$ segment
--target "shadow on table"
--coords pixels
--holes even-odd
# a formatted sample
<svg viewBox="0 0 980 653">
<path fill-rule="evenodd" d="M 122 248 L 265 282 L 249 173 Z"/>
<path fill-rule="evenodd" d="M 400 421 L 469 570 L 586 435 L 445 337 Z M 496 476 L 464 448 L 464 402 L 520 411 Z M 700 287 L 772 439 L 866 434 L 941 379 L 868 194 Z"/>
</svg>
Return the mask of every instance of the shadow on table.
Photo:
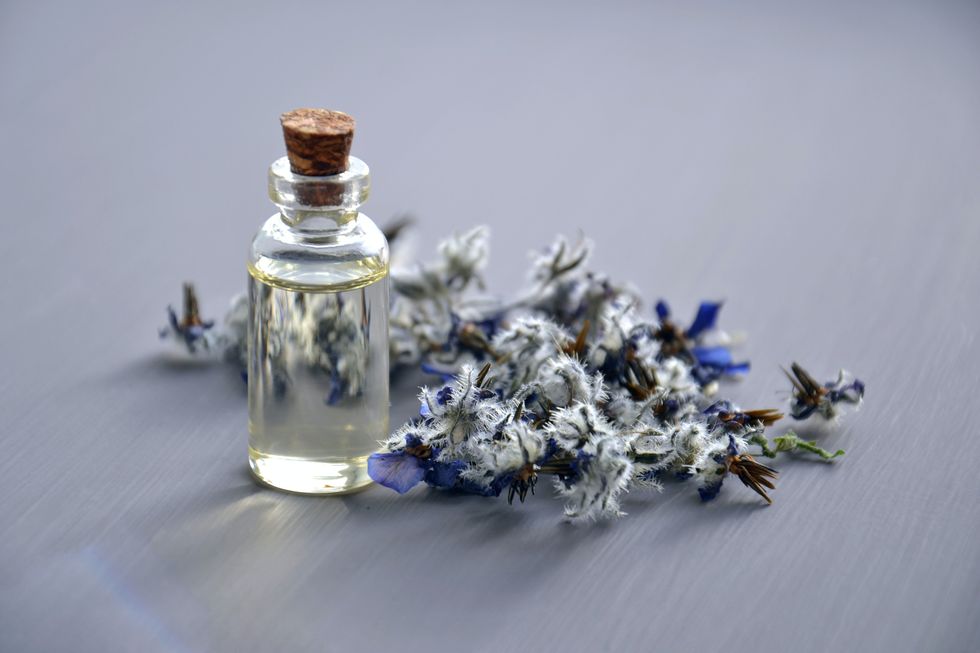
<svg viewBox="0 0 980 653">
<path fill-rule="evenodd" d="M 240 402 L 244 411 L 247 387 L 239 370 L 233 366 L 216 359 L 198 359 L 167 352 L 159 352 L 132 361 L 101 376 L 95 376 L 86 382 L 85 387 L 118 393 L 131 394 L 137 398 L 148 397 L 157 402 L 164 400 L 180 400 L 185 397 L 205 398 L 220 403 L 231 401 Z"/>
</svg>

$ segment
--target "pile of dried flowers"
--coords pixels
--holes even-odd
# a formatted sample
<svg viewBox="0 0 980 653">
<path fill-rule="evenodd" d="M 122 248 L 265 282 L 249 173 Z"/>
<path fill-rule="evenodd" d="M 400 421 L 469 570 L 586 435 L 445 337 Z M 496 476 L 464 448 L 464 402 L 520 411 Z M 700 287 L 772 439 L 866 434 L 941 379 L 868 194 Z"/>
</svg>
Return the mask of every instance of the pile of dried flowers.
<svg viewBox="0 0 980 653">
<path fill-rule="evenodd" d="M 731 474 L 769 503 L 777 471 L 757 461 L 752 454 L 772 458 L 783 452 L 807 452 L 827 461 L 841 455 L 788 432 L 770 441 L 765 428 L 784 417 L 777 409 L 745 410 L 717 396 L 720 381 L 748 373 L 749 363 L 734 359 L 731 338 L 716 327 L 721 302 L 703 302 L 689 326 L 678 325 L 665 301 L 646 312 L 637 291 L 586 268 L 591 247 L 586 240 L 571 246 L 563 237 L 533 259 L 528 286 L 511 301 L 485 295 L 482 275 L 489 253 L 487 228 L 479 227 L 441 242 L 437 261 L 393 270 L 390 342 L 393 368 L 416 365 L 442 379 L 438 386 L 420 389 L 420 415 L 391 434 L 368 462 L 373 480 L 402 494 L 418 484 L 524 501 L 542 475 L 551 475 L 569 519 L 619 516 L 619 495 L 633 487 L 660 488 L 666 479 L 691 480 L 705 502 L 716 497 Z M 247 307 L 244 298 L 235 299 L 222 327 L 201 319 L 192 287 L 186 286 L 183 316 L 169 309 L 169 324 L 160 335 L 177 339 L 191 353 L 221 352 L 228 361 L 242 365 Z M 791 418 L 837 421 L 845 407 L 861 404 L 865 385 L 843 370 L 835 380 L 821 384 L 795 362 L 787 374 L 793 386 L 788 411 Z"/>
</svg>

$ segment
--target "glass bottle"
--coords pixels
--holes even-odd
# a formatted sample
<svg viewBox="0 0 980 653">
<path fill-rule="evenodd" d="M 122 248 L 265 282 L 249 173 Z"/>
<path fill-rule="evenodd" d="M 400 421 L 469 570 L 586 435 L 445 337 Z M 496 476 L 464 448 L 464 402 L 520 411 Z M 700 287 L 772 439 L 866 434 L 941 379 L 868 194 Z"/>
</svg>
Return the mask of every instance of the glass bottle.
<svg viewBox="0 0 980 653">
<path fill-rule="evenodd" d="M 369 194 L 369 171 L 366 163 L 345 154 L 347 169 L 332 175 L 310 176 L 294 173 L 287 156 L 275 161 L 269 169 L 269 195 L 280 211 L 268 219 L 252 242 L 249 260 L 249 357 L 248 361 L 249 459 L 252 472 L 263 484 L 298 493 L 323 494 L 347 492 L 368 485 L 367 459 L 389 431 L 388 306 L 389 282 L 389 248 L 383 232 L 359 210 Z"/>
</svg>

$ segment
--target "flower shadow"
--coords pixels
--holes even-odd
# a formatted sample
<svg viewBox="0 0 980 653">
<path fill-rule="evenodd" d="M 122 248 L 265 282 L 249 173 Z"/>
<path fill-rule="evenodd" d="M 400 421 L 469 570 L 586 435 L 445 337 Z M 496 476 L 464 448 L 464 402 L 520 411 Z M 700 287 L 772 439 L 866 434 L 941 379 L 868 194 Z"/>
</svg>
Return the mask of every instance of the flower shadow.
<svg viewBox="0 0 980 653">
<path fill-rule="evenodd" d="M 214 359 L 196 358 L 173 352 L 159 352 L 137 359 L 97 379 L 113 387 L 125 387 L 155 385 L 160 384 L 162 390 L 173 389 L 175 380 L 211 394 L 219 387 L 224 387 L 230 394 L 244 399 L 247 387 L 239 370 L 235 367 Z"/>
</svg>

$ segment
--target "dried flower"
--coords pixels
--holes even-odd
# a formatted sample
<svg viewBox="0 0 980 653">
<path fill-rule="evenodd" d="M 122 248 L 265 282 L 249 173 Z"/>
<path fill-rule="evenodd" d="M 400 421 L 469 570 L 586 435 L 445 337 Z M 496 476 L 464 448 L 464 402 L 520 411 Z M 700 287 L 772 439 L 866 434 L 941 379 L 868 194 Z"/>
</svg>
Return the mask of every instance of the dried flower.
<svg viewBox="0 0 980 653">
<path fill-rule="evenodd" d="M 661 300 L 656 305 L 656 311 L 660 324 L 655 336 L 661 343 L 661 357 L 677 357 L 692 365 L 692 374 L 703 387 L 723 376 L 735 376 L 747 373 L 750 367 L 748 362 L 735 363 L 730 348 L 723 344 L 708 345 L 705 337 L 714 330 L 721 307 L 721 302 L 702 302 L 692 323 L 685 331 L 672 321 L 670 308 L 665 301 Z M 727 341 L 728 337 L 720 337 L 719 341 Z"/>
<path fill-rule="evenodd" d="M 173 338 L 182 343 L 190 354 L 196 354 L 201 349 L 208 351 L 212 348 L 213 338 L 210 332 L 215 323 L 211 320 L 206 321 L 201 318 L 198 299 L 193 284 L 186 282 L 183 286 L 183 307 L 182 316 L 178 319 L 177 314 L 172 307 L 167 307 L 168 319 L 168 325 L 160 329 L 159 334 L 161 338 Z"/>
<path fill-rule="evenodd" d="M 815 414 L 827 420 L 835 420 L 841 413 L 841 405 L 846 404 L 859 406 L 863 399 L 865 387 L 863 382 L 854 378 L 845 370 L 840 370 L 837 379 L 821 385 L 801 366 L 794 362 L 791 366 L 791 372 L 783 370 L 793 385 L 793 391 L 790 406 L 790 414 L 794 419 L 803 420 Z"/>
<path fill-rule="evenodd" d="M 552 475 L 569 520 L 595 519 L 621 515 L 619 496 L 633 488 L 660 488 L 667 480 L 692 481 L 703 501 L 717 497 L 730 473 L 768 502 L 777 472 L 752 458 L 750 446 L 771 458 L 785 452 L 808 452 L 827 460 L 840 456 L 790 432 L 769 441 L 765 430 L 784 416 L 774 409 L 743 410 L 728 400 L 714 398 L 719 379 L 748 372 L 748 363 L 734 363 L 728 335 L 716 328 L 721 302 L 703 302 L 688 328 L 677 326 L 663 300 L 648 315 L 637 292 L 587 268 L 591 245 L 584 239 L 573 246 L 561 237 L 533 260 L 529 285 L 510 302 L 483 295 L 483 272 L 488 260 L 488 229 L 478 228 L 444 240 L 435 261 L 392 270 L 391 365 L 416 365 L 440 378 L 439 384 L 419 390 L 419 416 L 394 431 L 368 460 L 368 473 L 377 483 L 403 494 L 418 484 L 522 502 L 534 494 L 540 475 Z M 363 364 L 354 354 L 363 335 L 339 299 L 307 297 L 297 320 L 269 338 L 269 348 L 280 348 L 286 338 L 301 345 L 307 364 L 331 377 L 330 403 L 358 393 L 364 381 Z M 248 302 L 237 298 L 220 328 L 201 320 L 194 291 L 185 289 L 185 309 L 181 320 L 170 310 L 170 325 L 162 335 L 174 337 L 192 352 L 223 351 L 226 359 L 244 367 Z M 798 420 L 815 414 L 835 420 L 843 406 L 860 404 L 865 385 L 844 372 L 833 382 L 820 385 L 796 363 L 790 375 L 794 389 L 789 413 Z M 282 374 L 277 381 L 285 393 L 290 380 Z"/>
<path fill-rule="evenodd" d="M 423 480 L 426 472 L 425 468 L 421 463 L 421 459 L 405 450 L 397 452 L 377 452 L 368 458 L 368 473 L 375 482 L 403 494 Z"/>
<path fill-rule="evenodd" d="M 560 353 L 557 357 L 548 359 L 539 369 L 532 386 L 537 391 L 539 399 L 548 407 L 568 407 L 575 403 L 594 404 L 604 398 L 603 376 L 599 373 L 589 374 L 579 360 Z"/>
<path fill-rule="evenodd" d="M 703 413 L 714 416 L 718 422 L 733 430 L 739 430 L 747 428 L 769 426 L 783 418 L 783 414 L 774 409 L 760 409 L 743 411 L 737 408 L 729 401 L 721 400 L 708 407 Z"/>
<path fill-rule="evenodd" d="M 728 457 L 728 471 L 739 477 L 743 484 L 749 487 L 763 498 L 769 504 L 773 503 L 764 488 L 775 489 L 775 485 L 771 481 L 779 475 L 776 470 L 757 462 L 753 457 L 747 454 L 735 454 Z"/>
</svg>

